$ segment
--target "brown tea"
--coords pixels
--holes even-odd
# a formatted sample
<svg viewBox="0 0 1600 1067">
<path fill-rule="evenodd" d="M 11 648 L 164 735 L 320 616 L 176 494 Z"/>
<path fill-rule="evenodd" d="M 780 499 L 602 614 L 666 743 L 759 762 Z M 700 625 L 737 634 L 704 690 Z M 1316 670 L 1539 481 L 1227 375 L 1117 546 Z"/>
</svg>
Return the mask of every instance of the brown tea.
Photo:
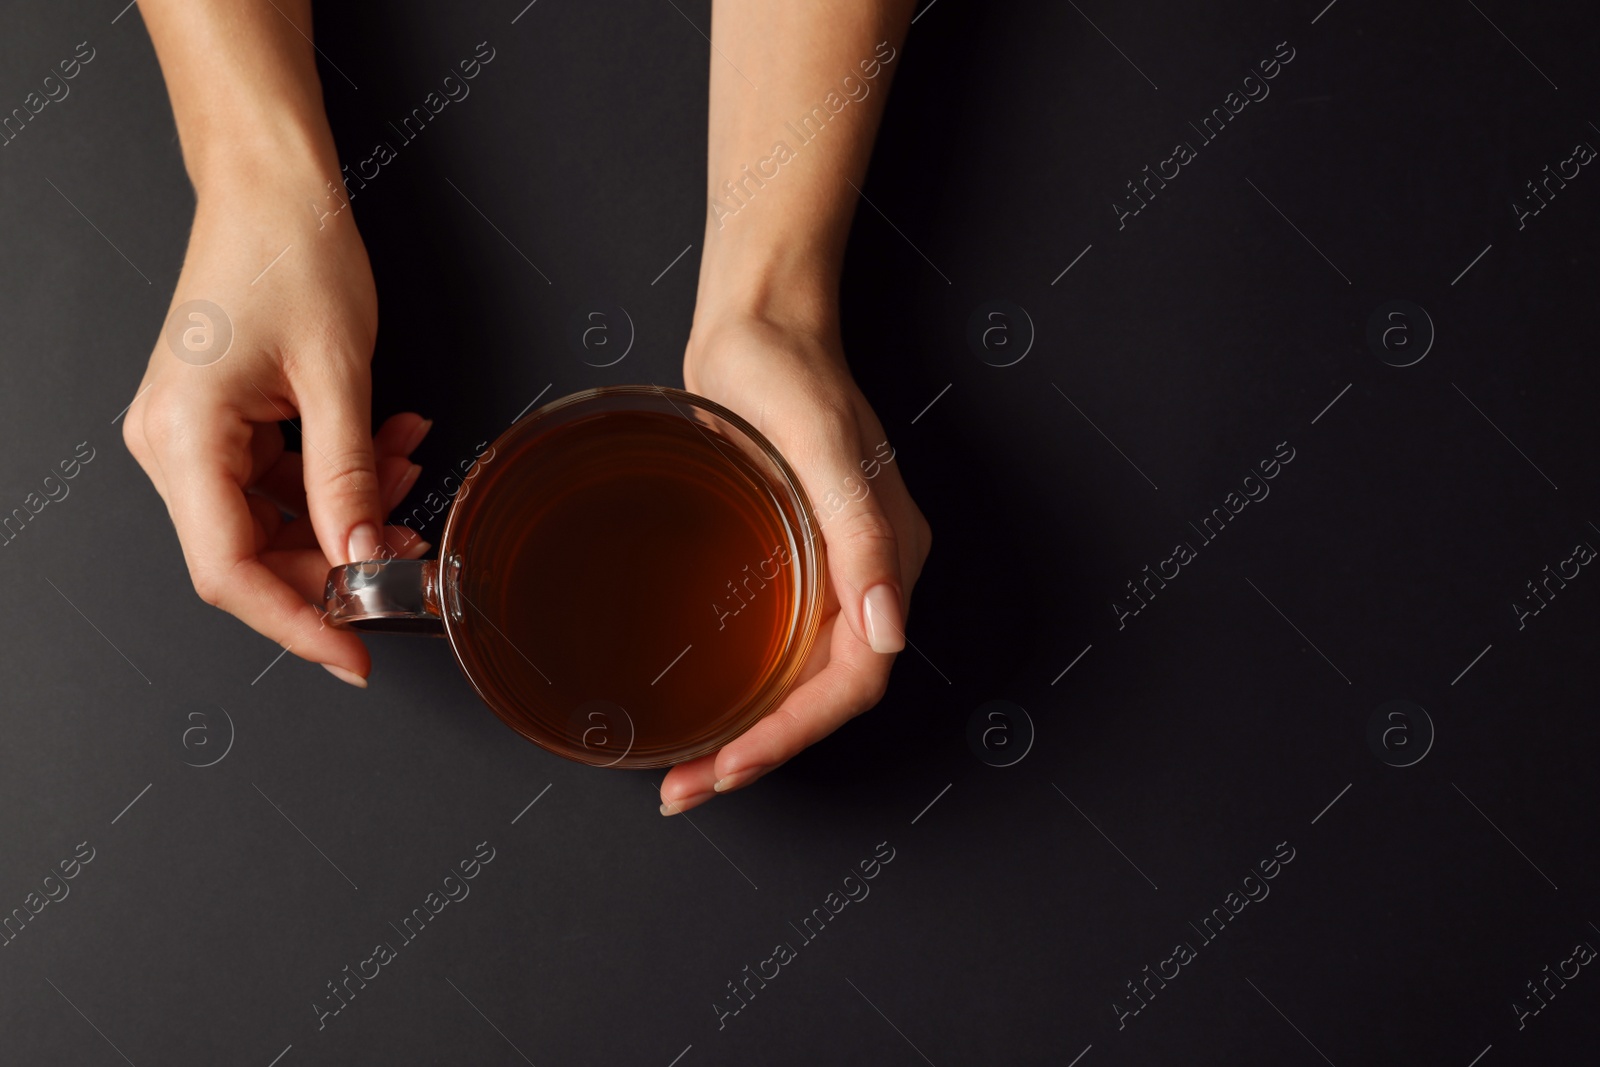
<svg viewBox="0 0 1600 1067">
<path fill-rule="evenodd" d="M 624 410 L 581 417 L 526 436 L 485 463 L 463 501 L 449 548 L 459 560 L 456 648 L 484 698 L 521 732 L 558 753 L 590 763 L 658 764 L 722 734 L 781 668 L 799 608 L 795 558 L 799 551 L 770 485 L 737 444 L 704 424 L 667 412 Z"/>
</svg>

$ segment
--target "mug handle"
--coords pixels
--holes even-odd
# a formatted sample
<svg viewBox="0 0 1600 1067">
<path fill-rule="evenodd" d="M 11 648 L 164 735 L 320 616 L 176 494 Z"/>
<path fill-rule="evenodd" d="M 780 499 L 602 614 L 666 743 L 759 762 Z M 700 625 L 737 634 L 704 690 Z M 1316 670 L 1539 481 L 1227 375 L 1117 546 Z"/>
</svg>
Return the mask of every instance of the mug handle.
<svg viewBox="0 0 1600 1067">
<path fill-rule="evenodd" d="M 336 627 L 368 632 L 408 633 L 441 636 L 445 634 L 440 601 L 439 560 L 388 560 L 357 561 L 330 569 L 325 588 L 326 621 Z"/>
</svg>

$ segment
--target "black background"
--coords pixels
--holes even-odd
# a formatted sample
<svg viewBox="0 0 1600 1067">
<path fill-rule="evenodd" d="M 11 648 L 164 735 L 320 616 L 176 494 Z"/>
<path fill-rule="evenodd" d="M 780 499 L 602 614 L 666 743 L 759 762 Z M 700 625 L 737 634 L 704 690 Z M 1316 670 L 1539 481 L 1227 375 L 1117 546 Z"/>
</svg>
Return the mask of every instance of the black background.
<svg viewBox="0 0 1600 1067">
<path fill-rule="evenodd" d="M 0 110 L 9 110 L 84 39 L 96 58 L 0 157 L 0 319 L 4 324 L 0 511 L 9 514 L 83 440 L 96 451 L 70 490 L 2 548 L 5 732 L 0 751 L 0 911 L 10 912 L 83 840 L 96 857 L 0 954 L 0 1059 L 7 1063 L 679 1063 L 1439 1063 L 1566 1063 L 1592 1045 L 1600 980 L 1585 969 L 1520 1028 L 1512 1002 L 1583 940 L 1600 945 L 1594 785 L 1595 588 L 1587 569 L 1520 630 L 1512 604 L 1580 542 L 1598 544 L 1592 311 L 1599 180 L 1588 166 L 1520 230 L 1511 202 L 1596 130 L 1592 20 L 1502 2 L 991 5 L 942 0 L 923 10 L 903 50 L 845 272 L 846 346 L 936 537 L 888 698 L 759 786 L 670 821 L 656 813 L 658 774 L 599 771 L 563 762 L 518 739 L 477 702 L 440 641 L 375 639 L 371 689 L 355 691 L 278 648 L 195 598 L 161 500 L 121 444 L 119 421 L 163 324 L 193 205 L 159 72 L 136 8 L 24 0 L 0 32 Z M 354 203 L 381 292 L 375 416 L 414 408 L 435 419 L 417 497 L 535 399 L 621 381 L 679 384 L 704 212 L 707 2 L 470 2 L 319 5 L 323 81 L 344 160 L 356 160 L 483 40 L 494 62 Z M 496 859 L 321 1031 L 314 1001 L 485 839 Z M 1112 203 L 1285 40 L 1295 59 L 1120 231 Z M 1420 363 L 1390 367 L 1365 340 L 1373 311 L 1402 298 L 1424 307 L 1438 336 Z M 990 767 L 967 742 L 973 712 L 995 698 L 1025 707 L 1037 736 L 1020 763 Z M 1035 339 L 1020 363 L 992 367 L 966 341 L 971 314 L 991 299 L 1025 308 Z M 570 323 L 600 304 L 626 307 L 638 334 L 626 360 L 597 370 L 568 342 Z M 1211 545 L 1189 531 L 1283 441 L 1296 457 Z M 1213 944 L 1191 929 L 1282 841 L 1295 856 Z M 812 944 L 791 929 L 883 841 L 895 858 Z M 1122 629 L 1110 604 L 1183 539 L 1199 556 Z M 715 1004 L 782 940 L 800 954 L 720 1030 Z M 1135 1016 L 1126 986 L 1181 941 L 1199 954 Z M 1394 734 L 1389 766 L 1367 738 L 1377 708 L 1397 698 L 1426 708 Z"/>
</svg>

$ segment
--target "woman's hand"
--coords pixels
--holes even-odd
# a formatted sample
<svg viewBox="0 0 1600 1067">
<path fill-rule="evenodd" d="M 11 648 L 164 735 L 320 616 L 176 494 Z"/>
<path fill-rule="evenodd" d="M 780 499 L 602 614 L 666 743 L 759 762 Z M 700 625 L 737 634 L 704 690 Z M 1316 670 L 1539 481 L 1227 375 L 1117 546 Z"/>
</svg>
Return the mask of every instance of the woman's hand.
<svg viewBox="0 0 1600 1067">
<path fill-rule="evenodd" d="M 754 781 L 877 703 L 884 693 L 895 656 L 905 645 L 904 628 L 911 593 L 930 548 L 931 530 L 904 485 L 882 426 L 849 373 L 835 329 L 785 326 L 755 315 L 739 315 L 696 324 L 685 359 L 685 387 L 739 413 L 768 437 L 796 471 L 821 525 L 828 566 L 828 595 L 819 638 L 795 688 L 774 711 L 716 753 L 674 767 L 661 785 L 662 814 L 675 814 Z"/>
<path fill-rule="evenodd" d="M 241 5 L 235 0 L 144 0 L 138 5 L 162 68 L 197 205 L 188 251 L 166 324 L 124 423 L 124 440 L 168 506 L 197 592 L 278 643 L 352 684 L 364 685 L 371 661 L 356 635 L 324 626 L 319 604 L 329 564 L 419 548 L 411 532 L 384 531 L 383 520 L 419 473 L 407 458 L 428 428 L 419 415 L 396 415 L 371 437 L 369 367 L 377 325 L 377 305 L 370 265 L 343 192 L 339 165 L 316 70 L 310 0 Z M 278 422 L 298 418 L 304 454 L 286 452 Z"/>
<path fill-rule="evenodd" d="M 863 0 L 847 4 L 774 4 L 759 0 L 713 0 L 707 166 L 707 217 L 693 327 L 685 358 L 686 387 L 738 412 L 767 436 L 794 468 L 818 515 L 827 556 L 829 591 L 822 631 L 798 684 L 772 712 L 718 752 L 672 768 L 661 785 L 662 813 L 671 815 L 754 781 L 879 701 L 885 690 L 894 656 L 905 645 L 904 618 L 931 541 L 928 525 L 907 492 L 880 423 L 845 366 L 838 324 L 840 274 L 851 218 L 896 59 L 912 15 L 912 0 Z M 795 114 L 805 119 L 827 135 L 805 136 L 792 124 Z"/>
<path fill-rule="evenodd" d="M 355 634 L 326 627 L 318 608 L 329 566 L 388 554 L 417 555 L 428 548 L 406 529 L 383 527 L 384 518 L 409 490 L 419 471 L 407 458 L 431 425 L 413 412 L 393 416 L 374 438 L 370 426 L 370 364 L 377 325 L 376 293 L 365 249 L 343 197 L 328 191 L 320 168 L 268 165 L 204 184 L 170 315 L 124 423 L 124 440 L 168 506 L 197 594 L 344 681 L 364 687 L 371 659 Z M 303 452 L 285 452 L 280 419 L 298 421 Z"/>
</svg>

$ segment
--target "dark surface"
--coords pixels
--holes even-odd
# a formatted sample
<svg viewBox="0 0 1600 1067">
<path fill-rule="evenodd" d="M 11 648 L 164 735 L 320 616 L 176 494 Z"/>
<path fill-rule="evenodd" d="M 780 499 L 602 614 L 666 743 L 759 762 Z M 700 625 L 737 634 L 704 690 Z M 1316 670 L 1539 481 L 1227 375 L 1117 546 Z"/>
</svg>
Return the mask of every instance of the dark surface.
<svg viewBox="0 0 1600 1067">
<path fill-rule="evenodd" d="M 1583 970 L 1518 1029 L 1524 983 L 1600 937 L 1594 779 L 1597 585 L 1588 568 L 1520 630 L 1512 602 L 1597 531 L 1593 262 L 1600 180 L 1589 166 L 1519 231 L 1511 199 L 1596 131 L 1592 22 L 1489 0 L 1428 5 L 1299 4 L 1007 6 L 943 0 L 924 12 L 905 47 L 846 271 L 847 347 L 937 538 L 887 700 L 749 792 L 669 821 L 656 814 L 655 776 L 568 765 L 520 740 L 477 703 L 440 642 L 375 638 L 372 689 L 355 692 L 278 648 L 194 597 L 162 503 L 121 444 L 119 424 L 168 309 L 192 206 L 158 70 L 136 9 L 14 3 L 0 39 L 0 105 L 10 109 L 84 38 L 97 58 L 0 158 L 0 312 L 6 335 L 0 503 L 8 514 L 83 440 L 95 459 L 1 552 L 6 733 L 0 752 L 0 909 L 16 907 L 84 840 L 95 858 L 0 954 L 0 1060 L 8 1064 L 593 1063 L 1064 1063 L 1460 1064 L 1577 1062 L 1592 1044 L 1600 979 Z M 322 5 L 323 80 L 347 161 L 486 38 L 499 52 L 479 80 L 355 202 L 381 289 L 376 415 L 413 407 L 435 418 L 418 495 L 537 396 L 621 381 L 677 384 L 702 234 L 706 2 L 589 5 L 500 3 Z M 1296 58 L 1126 229 L 1108 206 L 1285 39 Z M 320 1032 L 313 1003 L 485 839 L 496 858 Z M 1025 307 L 1038 338 L 1020 364 L 990 367 L 966 344 L 969 316 L 995 298 Z M 1390 367 L 1366 343 L 1368 318 L 1393 299 L 1425 307 L 1438 338 L 1420 364 Z M 1038 735 L 1021 763 L 992 768 L 968 744 L 969 717 L 994 698 L 1026 707 Z M 626 307 L 639 335 L 626 361 L 596 370 L 567 342 L 570 322 L 601 303 Z M 1212 545 L 1190 529 L 1283 441 L 1296 456 Z M 885 840 L 895 859 L 810 945 L 792 929 Z M 1295 857 L 1210 945 L 1192 928 L 1283 841 Z M 1199 555 L 1123 629 L 1110 603 L 1182 538 Z M 720 1031 L 714 1004 L 783 940 L 799 955 Z M 1182 939 L 1198 953 L 1122 1030 L 1115 1004 Z M 1391 699 L 1421 704 L 1433 724 L 1394 719 L 1389 767 L 1368 740 L 1369 720 Z"/>
</svg>

